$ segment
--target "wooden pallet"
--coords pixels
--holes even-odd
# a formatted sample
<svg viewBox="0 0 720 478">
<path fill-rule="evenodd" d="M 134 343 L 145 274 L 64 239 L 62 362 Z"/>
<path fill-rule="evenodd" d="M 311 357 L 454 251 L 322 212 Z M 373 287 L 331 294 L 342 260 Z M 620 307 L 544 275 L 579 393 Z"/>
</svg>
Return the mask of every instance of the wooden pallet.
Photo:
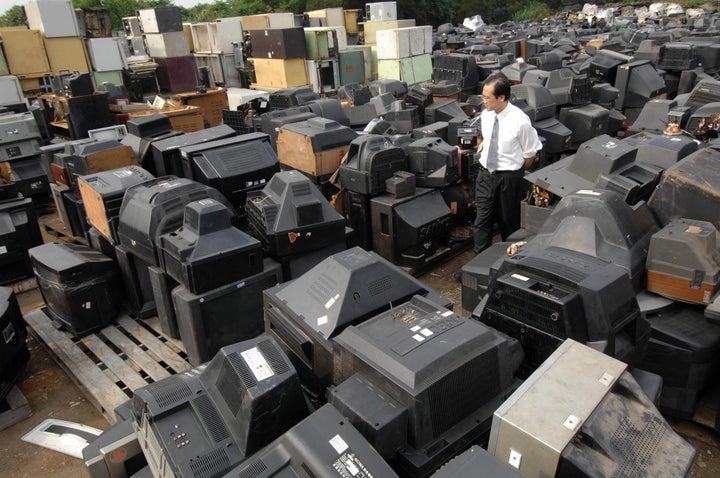
<svg viewBox="0 0 720 478">
<path fill-rule="evenodd" d="M 85 392 L 89 399 L 112 424 L 116 420 L 113 411 L 116 407 L 131 398 L 136 389 L 190 368 L 185 349 L 181 341 L 165 337 L 161 332 L 159 320 L 156 316 L 145 320 L 135 319 L 125 314 L 120 315 L 116 320 L 99 332 L 77 339 L 67 332 L 57 329 L 41 308 L 24 315 L 26 322 L 37 337 L 51 352 L 54 358 L 76 384 Z"/>
<path fill-rule="evenodd" d="M 17 386 L 13 386 L 3 402 L 0 402 L 0 430 L 3 430 L 29 417 L 32 413 L 31 409 L 27 400 Z"/>
<path fill-rule="evenodd" d="M 53 240 L 61 242 L 67 242 L 79 244 L 88 245 L 87 240 L 83 237 L 73 236 L 71 231 L 65 225 L 58 215 L 55 213 L 53 214 L 47 214 L 39 217 L 38 222 L 42 232 L 47 235 Z"/>
</svg>

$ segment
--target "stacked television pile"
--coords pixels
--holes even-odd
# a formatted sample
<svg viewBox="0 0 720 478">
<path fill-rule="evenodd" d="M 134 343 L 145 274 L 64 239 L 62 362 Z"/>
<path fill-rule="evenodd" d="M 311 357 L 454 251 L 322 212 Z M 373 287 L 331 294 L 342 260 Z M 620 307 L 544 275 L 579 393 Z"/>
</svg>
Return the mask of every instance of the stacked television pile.
<svg viewBox="0 0 720 478">
<path fill-rule="evenodd" d="M 669 90 L 671 75 L 611 50 L 615 44 L 631 50 L 640 29 L 610 36 L 594 56 L 577 51 L 600 32 L 574 23 L 531 27 L 510 23 L 474 31 L 445 25 L 433 35 L 433 81 L 411 84 L 388 78 L 341 85 L 334 99 L 303 85 L 274 91 L 236 126 L 226 124 L 186 134 L 173 129 L 168 116 L 154 115 L 129 121 L 126 127 L 93 132 L 92 138 L 45 146 L 57 207 L 91 246 L 33 242 L 32 203 L 14 194 L 6 223 L 14 225 L 4 244 L 26 244 L 16 258 L 25 272 L 32 265 L 47 306 L 47 318 L 76 338 L 99 331 L 125 310 L 140 319 L 158 314 L 163 333 L 182 340 L 194 369 L 136 390 L 132 401 L 114 411 L 118 422 L 84 451 L 92 476 L 128 476 L 136 472 L 180 476 L 267 476 L 272 474 L 366 476 L 464 476 L 463 471 L 490 467 L 508 475 L 589 476 L 601 466 L 605 477 L 624 470 L 685 475 L 695 453 L 656 411 L 691 419 L 716 367 L 720 327 L 714 299 L 718 290 L 718 187 L 710 105 L 720 100 L 720 83 L 697 73 L 684 95 L 638 104 Z M 490 71 L 501 68 L 515 81 L 513 100 L 527 111 L 545 140 L 544 166 L 527 176 L 531 202 L 523 203 L 524 224 L 514 238 L 526 242 L 513 257 L 506 256 L 507 243 L 492 247 L 463 268 L 463 306 L 472 317 L 453 312 L 451 303 L 397 266 L 428 267 L 469 242 L 480 84 Z M 615 133 L 635 115 L 631 136 L 620 141 Z M 27 354 L 19 346 L 8 369 L 17 370 Z M 7 320 L 18 317 L 11 293 L 7 296 Z M 402 33 L 392 32 L 387 43 L 403 49 Z M 707 141 L 675 134 L 666 122 Z M 415 54 L 386 60 L 412 65 Z M 10 337 L 23 337 L 20 325 L 7 328 Z M 372 4 L 370 17 L 392 7 Z M 528 63 L 508 60 L 523 50 Z M 466 47 L 460 54 L 441 50 Z"/>
</svg>

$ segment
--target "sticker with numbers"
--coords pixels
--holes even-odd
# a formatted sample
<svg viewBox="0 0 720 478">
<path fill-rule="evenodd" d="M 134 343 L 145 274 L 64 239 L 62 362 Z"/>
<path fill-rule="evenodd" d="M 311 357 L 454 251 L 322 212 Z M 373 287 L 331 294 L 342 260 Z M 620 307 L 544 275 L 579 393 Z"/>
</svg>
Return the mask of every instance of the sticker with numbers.
<svg viewBox="0 0 720 478">
<path fill-rule="evenodd" d="M 256 346 L 251 349 L 241 352 L 241 355 L 258 381 L 261 381 L 274 375 L 274 372 L 262 354 Z"/>
</svg>

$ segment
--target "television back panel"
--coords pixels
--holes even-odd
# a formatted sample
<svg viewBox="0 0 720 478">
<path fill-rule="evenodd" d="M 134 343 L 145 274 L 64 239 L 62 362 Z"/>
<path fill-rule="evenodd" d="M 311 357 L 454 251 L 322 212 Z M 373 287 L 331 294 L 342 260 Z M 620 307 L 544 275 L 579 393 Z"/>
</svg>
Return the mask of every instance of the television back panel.
<svg viewBox="0 0 720 478">
<path fill-rule="evenodd" d="M 417 140 L 410 144 L 408 158 L 409 170 L 416 175 L 416 183 L 417 187 L 438 188 L 446 187 L 458 180 L 458 159 L 457 148 L 448 144 L 440 138 L 426 137 Z"/>
<path fill-rule="evenodd" d="M 341 382 L 358 372 L 408 410 L 408 446 L 419 450 L 434 442 L 512 385 L 514 371 L 520 360 L 520 356 L 513 356 L 512 340 L 473 320 L 459 316 L 420 296 L 414 296 L 410 301 L 402 303 L 362 323 L 348 327 L 335 338 L 335 382 Z M 492 412 L 488 410 L 488 414 L 480 422 L 488 420 Z M 444 406 L 449 401 L 454 407 Z"/>
<path fill-rule="evenodd" d="M 643 370 L 660 375 L 663 379 L 662 388 L 658 405 L 662 412 L 671 416 L 687 419 L 692 419 L 702 394 L 717 372 L 719 366 L 718 353 L 720 346 L 720 327 L 715 323 L 711 323 L 705 318 L 701 307 L 679 303 L 674 304 L 659 311 L 645 314 L 651 328 L 651 335 L 646 354 L 639 366 Z"/>
<path fill-rule="evenodd" d="M 263 247 L 273 256 L 283 256 L 317 249 L 343 241 L 345 237 L 345 220 L 329 203 L 309 178 L 297 171 L 284 171 L 274 175 L 262 191 L 254 191 L 248 194 L 246 206 L 251 233 L 263 243 Z"/>
<path fill-rule="evenodd" d="M 157 314 L 162 332 L 167 336 L 176 339 L 180 339 L 176 316 L 171 294 L 173 289 L 181 285 L 160 268 L 156 266 L 148 267 L 149 277 L 152 289 L 152 294 L 156 309 Z"/>
<path fill-rule="evenodd" d="M 180 151 L 181 148 L 192 145 L 209 142 L 237 135 L 235 130 L 226 125 L 221 125 L 210 128 L 194 132 L 186 133 L 182 135 L 153 142 L 151 146 L 156 172 L 158 176 L 170 175 L 170 174 L 183 177 L 184 173 Z"/>
<path fill-rule="evenodd" d="M 695 455 L 695 449 L 673 431 L 627 370 L 627 364 L 568 339 L 494 414 L 488 451 L 525 476 L 585 477 L 600 472 L 604 477 L 620 471 L 652 476 L 660 474 L 683 476 L 687 473 Z M 621 413 L 622 418 L 612 419 Z"/>
<path fill-rule="evenodd" d="M 0 249 L 4 251 L 0 256 L 0 284 L 12 283 L 22 278 L 32 276 L 32 267 L 27 252 L 29 248 L 42 244 L 42 239 L 33 203 L 30 198 L 17 197 L 0 201 Z"/>
<path fill-rule="evenodd" d="M 201 294 L 193 294 L 185 286 L 180 286 L 173 290 L 172 294 L 180 335 L 186 347 L 189 361 L 194 365 L 198 365 L 210 359 L 221 347 L 252 338 L 263 332 L 263 290 L 274 286 L 282 281 L 282 273 L 280 264 L 266 257 L 263 264 L 263 271 L 240 281 L 230 283 Z"/>
<path fill-rule="evenodd" d="M 716 228 L 720 228 L 720 217 L 717 213 L 717 205 L 720 200 L 720 170 L 716 167 L 720 158 L 720 151 L 713 148 L 704 148 L 688 156 L 676 163 L 665 171 L 660 181 L 647 202 L 662 228 L 675 219 L 685 218 L 711 222 Z"/>
<path fill-rule="evenodd" d="M 185 205 L 193 201 L 209 198 L 213 199 L 232 209 L 232 207 L 220 192 L 211 187 L 189 179 L 166 176 L 141 183 L 131 187 L 126 191 L 120 211 L 118 234 L 120 242 L 131 252 L 150 264 L 159 265 L 159 252 L 157 248 L 159 235 L 174 231 L 182 225 Z"/>
<path fill-rule="evenodd" d="M 720 245 L 720 233 L 710 222 L 686 219 L 679 219 L 673 221 L 651 237 L 647 257 L 647 290 L 680 301 L 701 304 L 710 303 L 720 287 L 720 258 L 718 252 Z"/>
<path fill-rule="evenodd" d="M 289 478 L 309 476 L 321 478 L 328 478 L 332 476 L 351 476 L 359 478 L 381 477 L 386 478 L 394 478 L 398 476 L 359 432 L 351 425 L 347 424 L 347 419 L 331 405 L 325 405 L 265 448 L 224 476 L 228 478 L 243 478 L 257 475 L 259 469 L 268 476 L 280 476 Z"/>
<path fill-rule="evenodd" d="M 135 255 L 130 253 L 129 250 L 121 245 L 115 246 L 115 255 L 120 271 L 125 290 L 124 305 L 127 310 L 133 315 L 142 318 L 146 318 L 156 315 L 156 308 L 149 269 L 154 265 L 144 261 Z"/>
<path fill-rule="evenodd" d="M 503 463 L 485 449 L 477 445 L 474 445 L 445 464 L 432 476 L 435 478 L 464 478 L 475 475 L 480 470 L 487 476 L 491 476 L 494 478 L 519 478 L 523 476 L 513 469 Z"/>
<path fill-rule="evenodd" d="M 119 310 L 122 289 L 120 274 L 117 266 L 112 259 L 88 247 L 69 243 L 49 243 L 34 248 L 29 251 L 33 266 L 50 318 L 75 335 L 80 336 L 101 329 L 111 321 Z"/>
<path fill-rule="evenodd" d="M 373 195 L 382 193 L 385 189 L 385 181 L 391 177 L 397 171 L 407 168 L 407 158 L 405 152 L 399 147 L 394 146 L 384 135 L 361 135 L 351 142 L 347 160 L 340 165 L 338 176 L 341 185 L 349 191 L 360 194 Z"/>
<path fill-rule="evenodd" d="M 28 349 L 25 340 L 27 336 L 27 329 L 16 297 L 11 287 L 0 287 L 0 327 L 3 339 L 0 343 L 0 400 L 4 400 L 5 396 L 14 384 L 15 380 L 22 370 L 29 357 Z"/>
</svg>

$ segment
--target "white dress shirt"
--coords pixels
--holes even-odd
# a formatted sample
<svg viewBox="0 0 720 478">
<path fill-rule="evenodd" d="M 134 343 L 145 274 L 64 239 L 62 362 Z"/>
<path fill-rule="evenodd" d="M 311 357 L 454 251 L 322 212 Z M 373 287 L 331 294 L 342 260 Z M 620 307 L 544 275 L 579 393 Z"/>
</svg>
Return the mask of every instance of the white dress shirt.
<svg viewBox="0 0 720 478">
<path fill-rule="evenodd" d="M 519 108 L 508 102 L 507 106 L 498 115 L 493 111 L 485 110 L 481 111 L 481 131 L 484 145 L 480 156 L 480 162 L 483 167 L 487 167 L 487 161 L 488 145 L 491 137 L 495 118 L 497 115 L 499 128 L 498 149 L 498 171 L 511 171 L 523 168 L 525 158 L 533 157 L 543 148 L 537 133 L 533 127 L 529 117 Z"/>
</svg>

